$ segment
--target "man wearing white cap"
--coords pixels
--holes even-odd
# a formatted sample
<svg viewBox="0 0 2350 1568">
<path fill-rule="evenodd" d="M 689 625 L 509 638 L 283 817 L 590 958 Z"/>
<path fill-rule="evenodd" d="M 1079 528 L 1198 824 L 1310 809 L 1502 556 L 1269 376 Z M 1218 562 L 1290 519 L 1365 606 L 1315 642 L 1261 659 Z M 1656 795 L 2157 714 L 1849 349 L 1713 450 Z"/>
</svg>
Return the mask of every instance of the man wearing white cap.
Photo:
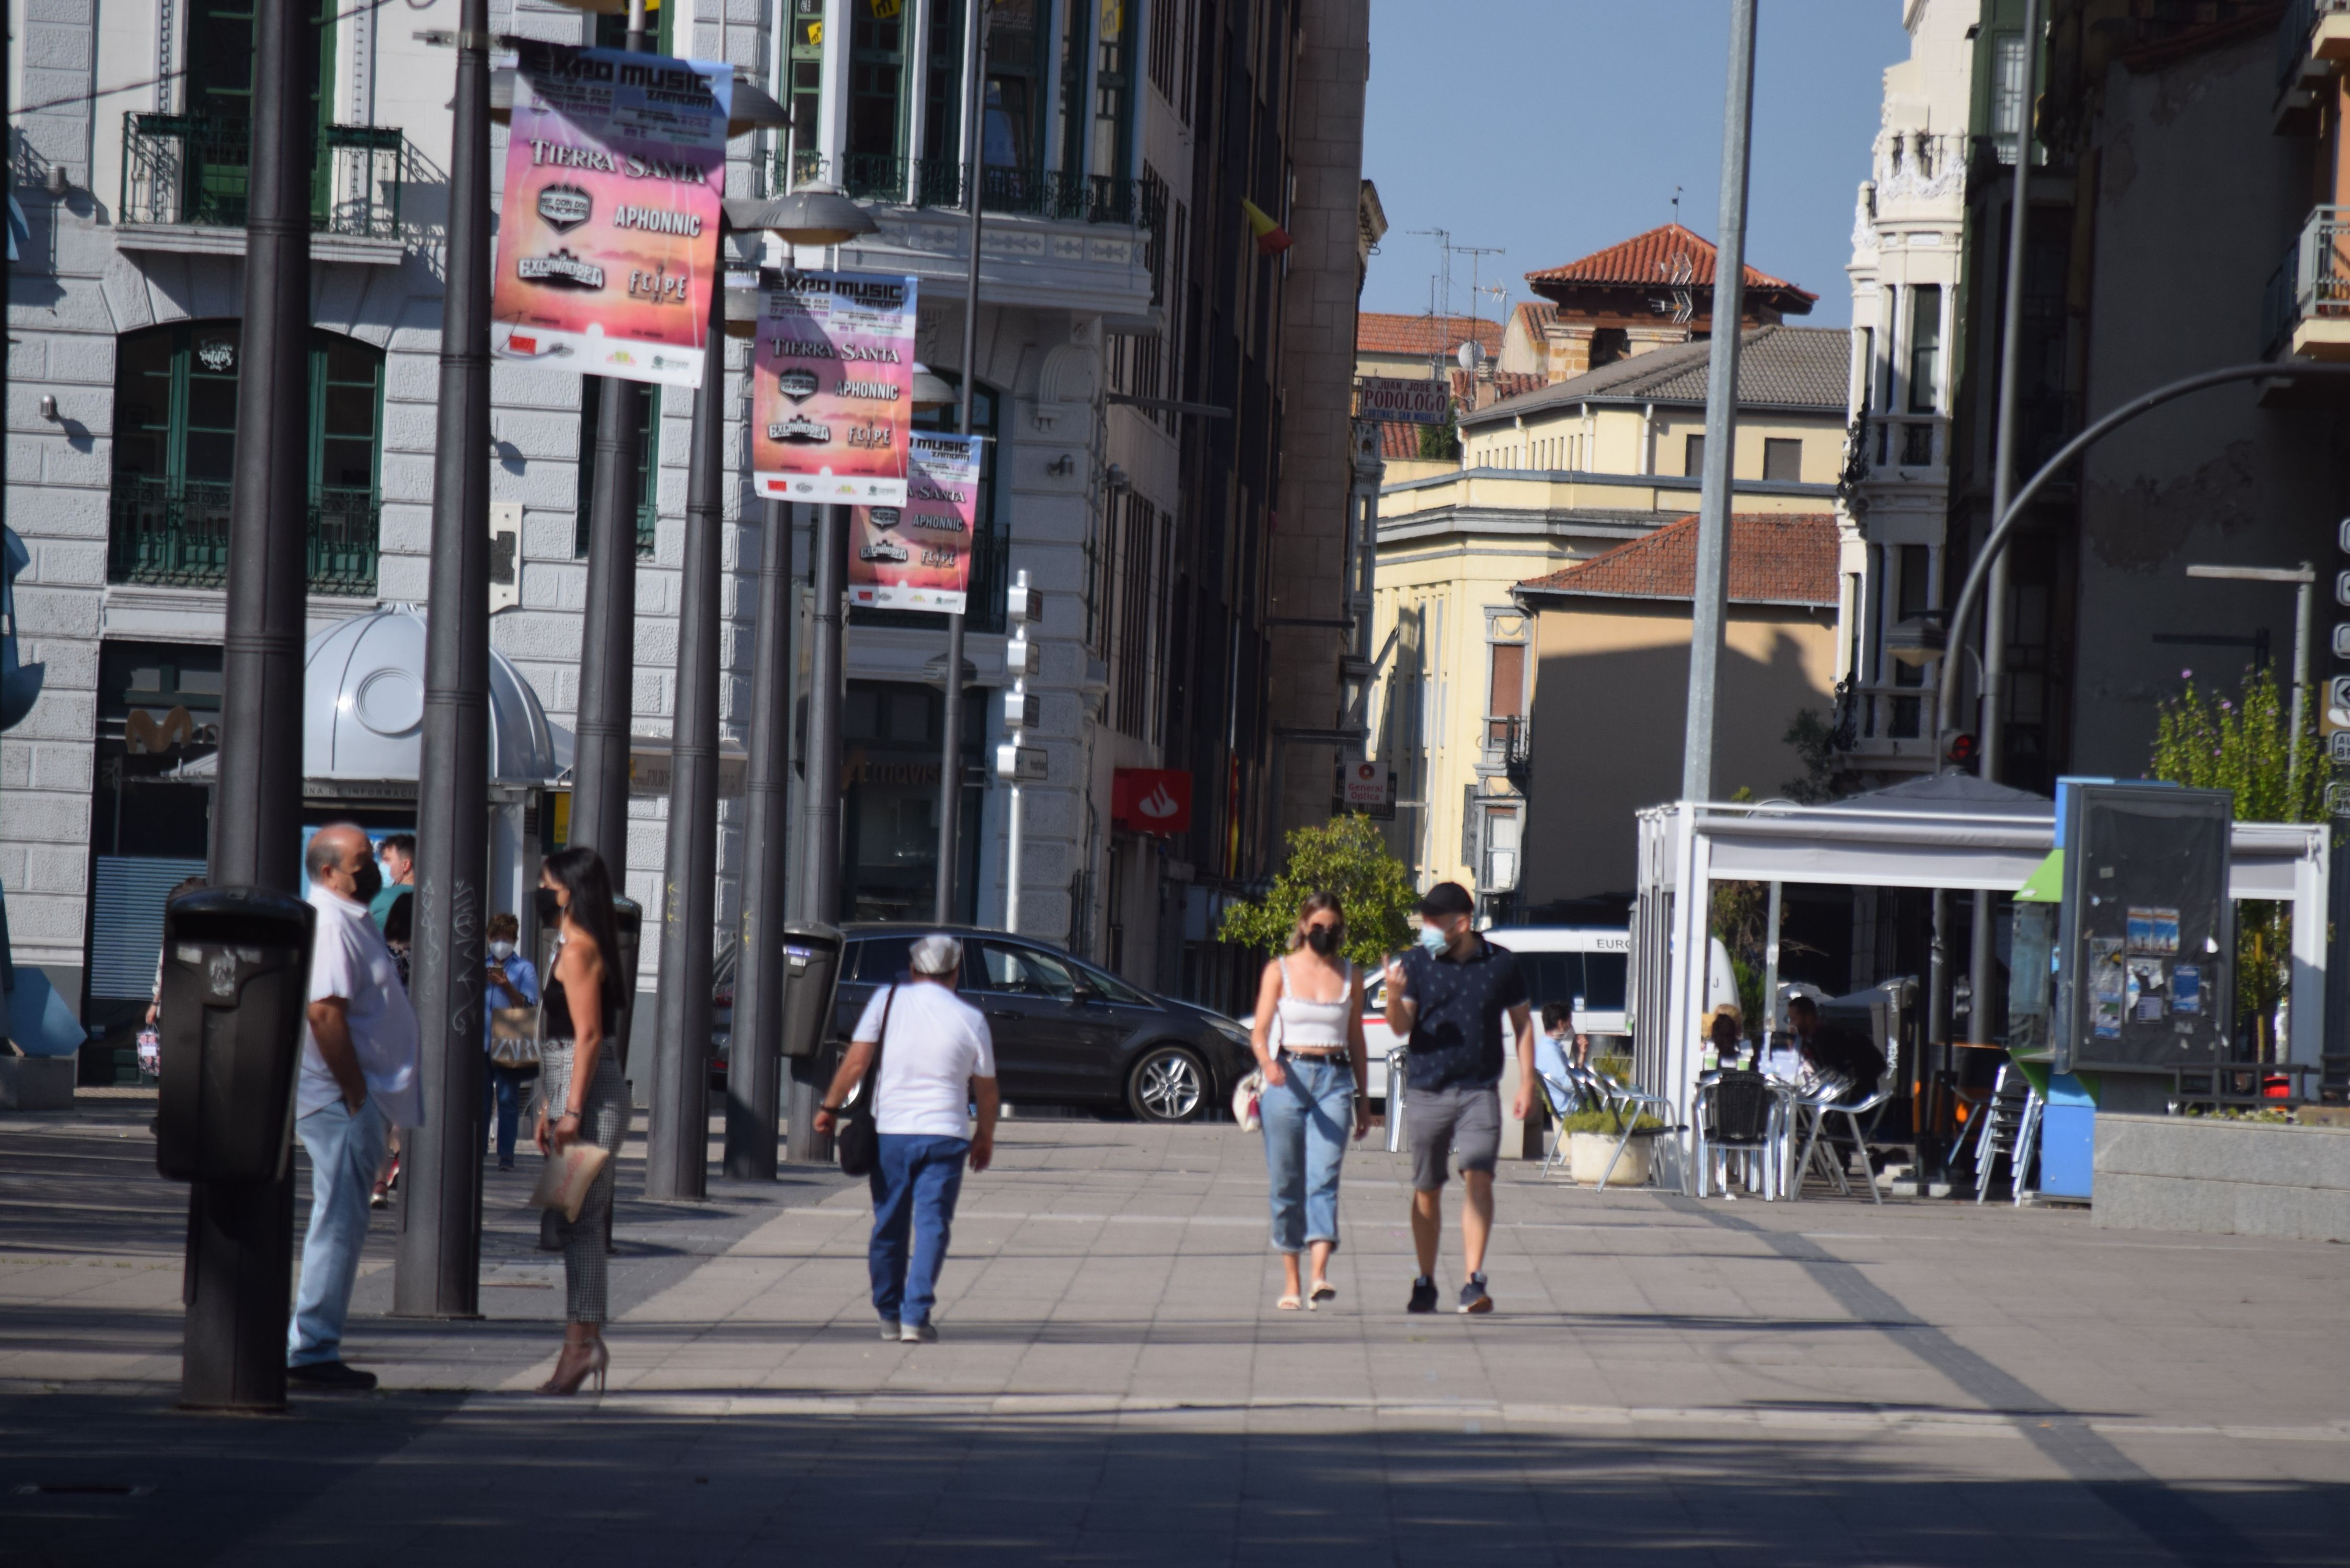
<svg viewBox="0 0 2350 1568">
<path fill-rule="evenodd" d="M 930 1319 L 964 1170 L 985 1171 L 990 1162 L 999 1106 L 991 1034 L 983 1016 L 956 995 L 962 944 L 952 937 L 936 933 L 910 944 L 911 984 L 888 986 L 871 999 L 816 1117 L 816 1130 L 829 1134 L 837 1112 L 880 1054 L 873 1092 L 878 1158 L 869 1179 L 875 1224 L 868 1252 L 873 1303 L 886 1340 L 924 1344 L 939 1337 Z M 976 1106 L 975 1131 L 969 1113 Z"/>
</svg>

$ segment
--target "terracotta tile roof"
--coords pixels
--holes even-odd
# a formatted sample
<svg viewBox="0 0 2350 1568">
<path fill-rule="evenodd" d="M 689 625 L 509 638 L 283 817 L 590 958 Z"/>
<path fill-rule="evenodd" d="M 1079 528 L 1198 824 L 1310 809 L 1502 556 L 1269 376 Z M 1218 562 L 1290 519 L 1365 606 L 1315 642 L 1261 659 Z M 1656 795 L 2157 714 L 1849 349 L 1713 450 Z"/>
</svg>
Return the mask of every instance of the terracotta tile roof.
<svg viewBox="0 0 2350 1568">
<path fill-rule="evenodd" d="M 1690 287 L 1710 292 L 1713 286 L 1717 254 L 1715 244 L 1680 224 L 1671 223 L 1560 266 L 1528 273 L 1524 277 L 1531 286 L 1604 285 L 1654 287 L 1685 282 Z M 1776 307 L 1804 315 L 1818 296 L 1748 265 L 1743 269 L 1746 288 L 1769 296 Z M 1685 257 L 1690 270 L 1686 278 L 1677 277 Z"/>
<path fill-rule="evenodd" d="M 1486 407 L 1540 389 L 1550 384 L 1543 375 L 1527 372 L 1507 372 L 1496 370 L 1491 376 L 1490 385 L 1482 389 L 1479 400 Z M 1472 379 L 1470 373 L 1455 368 L 1450 373 L 1451 394 L 1457 406 L 1471 401 L 1470 390 Z"/>
<path fill-rule="evenodd" d="M 1420 425 L 1384 421 L 1378 424 L 1381 461 L 1417 460 L 1420 458 L 1419 437 Z"/>
<path fill-rule="evenodd" d="M 1549 301 L 1521 302 L 1513 312 L 1513 322 L 1528 339 L 1535 343 L 1542 342 L 1544 327 L 1557 320 L 1561 310 L 1556 304 Z"/>
<path fill-rule="evenodd" d="M 1463 340 L 1474 336 L 1491 357 L 1500 352 L 1502 324 L 1483 317 L 1410 316 L 1359 311 L 1357 318 L 1357 353 L 1427 355 L 1432 353 L 1452 354 Z"/>
<path fill-rule="evenodd" d="M 1752 328 L 1742 335 L 1738 379 L 1741 406 L 1844 414 L 1847 400 L 1850 342 L 1847 329 L 1773 326 Z M 1587 402 L 1702 406 L 1706 400 L 1711 345 L 1702 340 L 1637 355 L 1562 381 L 1536 387 L 1517 397 L 1482 408 L 1463 420 L 1467 425 Z"/>
<path fill-rule="evenodd" d="M 1836 528 L 1834 514 L 1745 514 L 1733 515 L 1729 567 L 1729 597 L 1734 602 L 1834 606 L 1838 602 Z M 1685 600 L 1692 596 L 1699 518 L 1692 514 L 1644 536 L 1544 576 L 1519 583 L 1520 592 Z"/>
</svg>

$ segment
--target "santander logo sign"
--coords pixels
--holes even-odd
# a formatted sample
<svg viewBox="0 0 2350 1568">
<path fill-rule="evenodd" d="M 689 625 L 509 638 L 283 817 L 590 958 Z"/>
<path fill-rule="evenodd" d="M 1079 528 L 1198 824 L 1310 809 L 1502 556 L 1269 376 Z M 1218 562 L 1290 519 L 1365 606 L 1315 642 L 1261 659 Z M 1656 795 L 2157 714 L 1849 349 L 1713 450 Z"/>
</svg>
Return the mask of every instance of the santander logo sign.
<svg viewBox="0 0 2350 1568">
<path fill-rule="evenodd" d="M 1167 836 L 1188 831 L 1191 827 L 1192 780 L 1189 773 L 1175 770 L 1121 768 L 1113 773 L 1112 817 L 1130 831 L 1154 836 Z"/>
</svg>

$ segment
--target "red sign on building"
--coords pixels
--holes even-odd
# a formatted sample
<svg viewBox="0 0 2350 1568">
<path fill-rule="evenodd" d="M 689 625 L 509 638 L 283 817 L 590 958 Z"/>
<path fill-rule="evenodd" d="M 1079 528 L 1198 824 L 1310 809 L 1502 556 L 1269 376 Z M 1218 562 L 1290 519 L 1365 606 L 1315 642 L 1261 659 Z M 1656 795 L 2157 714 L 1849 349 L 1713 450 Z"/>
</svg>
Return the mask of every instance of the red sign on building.
<svg viewBox="0 0 2350 1568">
<path fill-rule="evenodd" d="M 1191 825 L 1192 781 L 1190 773 L 1171 770 L 1121 768 L 1113 773 L 1112 818 L 1131 831 L 1151 836 L 1166 836 L 1189 830 Z"/>
</svg>

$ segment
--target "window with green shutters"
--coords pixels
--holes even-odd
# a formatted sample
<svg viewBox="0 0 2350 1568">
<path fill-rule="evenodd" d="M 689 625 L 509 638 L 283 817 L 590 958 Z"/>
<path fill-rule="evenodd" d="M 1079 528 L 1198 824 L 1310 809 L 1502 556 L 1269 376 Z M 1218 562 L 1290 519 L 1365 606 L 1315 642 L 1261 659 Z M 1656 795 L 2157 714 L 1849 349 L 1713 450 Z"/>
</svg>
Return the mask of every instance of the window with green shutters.
<svg viewBox="0 0 2350 1568">
<path fill-rule="evenodd" d="M 225 582 L 242 350 L 241 320 L 179 322 L 119 338 L 110 511 L 109 577 L 110 581 L 216 588 Z M 314 328 L 309 361 L 307 580 L 312 592 L 369 596 L 376 590 L 384 351 L 361 340 Z"/>
</svg>

